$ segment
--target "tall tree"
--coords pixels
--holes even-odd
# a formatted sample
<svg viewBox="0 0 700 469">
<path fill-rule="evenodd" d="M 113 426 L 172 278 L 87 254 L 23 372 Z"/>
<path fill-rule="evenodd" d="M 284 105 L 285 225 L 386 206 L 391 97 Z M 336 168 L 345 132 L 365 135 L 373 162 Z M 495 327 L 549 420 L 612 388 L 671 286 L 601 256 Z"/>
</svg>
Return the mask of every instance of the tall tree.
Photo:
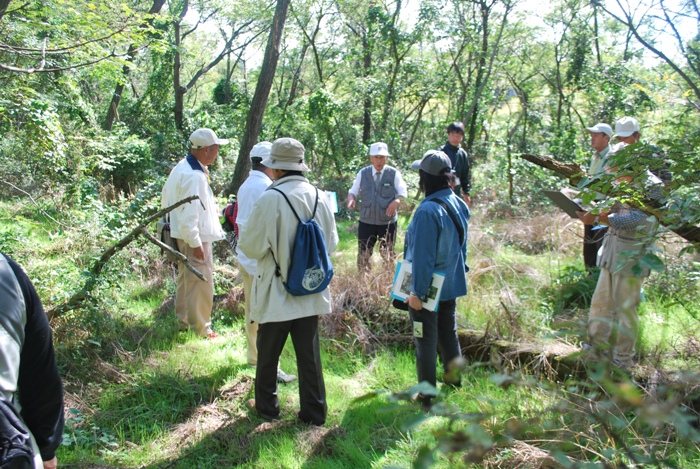
<svg viewBox="0 0 700 469">
<path fill-rule="evenodd" d="M 111 131 L 115 120 L 118 115 L 118 109 L 125 86 L 128 78 L 131 66 L 138 52 L 139 48 L 138 44 L 132 43 L 129 47 L 126 56 L 127 63 L 124 64 L 122 72 L 123 77 L 118 82 L 115 87 L 105 120 L 103 126 L 103 130 Z M 153 21 L 152 16 L 158 14 L 164 5 L 165 0 L 153 0 L 153 3 L 148 13 L 149 15 L 143 27 L 147 27 L 151 25 Z"/>
<path fill-rule="evenodd" d="M 235 41 L 253 22 L 253 20 L 247 20 L 237 27 L 233 25 L 230 37 L 226 37 L 226 33 L 221 32 L 224 43 L 219 52 L 211 61 L 201 66 L 194 74 L 186 85 L 183 85 L 181 79 L 182 57 L 182 42 L 187 36 L 195 31 L 200 23 L 206 22 L 217 13 L 216 9 L 208 13 L 204 12 L 200 13 L 200 19 L 196 25 L 186 31 L 181 32 L 182 23 L 188 11 L 189 5 L 189 1 L 185 0 L 181 11 L 177 19 L 173 20 L 175 45 L 174 43 L 173 83 L 175 102 L 174 114 L 177 130 L 184 131 L 184 97 L 187 92 L 194 87 L 198 80 L 230 54 Z M 245 48 L 247 44 L 245 44 L 240 48 Z"/>
<path fill-rule="evenodd" d="M 246 126 L 242 139 L 238 157 L 232 179 L 225 191 L 226 196 L 236 192 L 245 179 L 250 168 L 250 161 L 248 155 L 257 141 L 261 128 L 266 105 L 276 72 L 285 24 L 290 0 L 277 0 L 277 3 L 262 65 L 256 88 L 247 117 Z"/>
<path fill-rule="evenodd" d="M 675 8 L 667 4 L 664 0 L 652 1 L 650 6 L 639 2 L 624 2 L 614 0 L 622 13 L 618 14 L 599 3 L 602 9 L 611 17 L 626 27 L 631 35 L 645 48 L 665 62 L 668 66 L 680 76 L 695 97 L 689 100 L 696 110 L 700 110 L 700 44 L 696 30 L 696 36 L 692 38 L 685 37 L 679 25 L 687 21 L 694 21 L 696 29 L 700 21 L 700 9 L 696 0 L 674 3 Z M 662 34 L 668 34 L 680 53 L 685 65 L 677 63 L 674 57 L 668 56 L 656 42 Z"/>
</svg>

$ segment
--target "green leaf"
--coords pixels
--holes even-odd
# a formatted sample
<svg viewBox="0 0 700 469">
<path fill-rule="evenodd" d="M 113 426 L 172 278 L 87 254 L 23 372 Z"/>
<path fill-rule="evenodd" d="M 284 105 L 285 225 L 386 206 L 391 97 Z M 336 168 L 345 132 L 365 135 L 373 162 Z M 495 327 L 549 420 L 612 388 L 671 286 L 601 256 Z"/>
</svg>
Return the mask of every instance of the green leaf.
<svg viewBox="0 0 700 469">
<path fill-rule="evenodd" d="M 417 456 L 412 465 L 413 469 L 429 469 L 433 465 L 435 461 L 434 454 L 433 450 L 426 446 L 422 446 L 419 450 Z"/>
<path fill-rule="evenodd" d="M 427 414 L 420 412 L 419 413 L 408 418 L 402 425 L 402 429 L 405 431 L 411 431 L 417 427 L 425 421 L 431 417 Z"/>
<path fill-rule="evenodd" d="M 642 266 L 638 263 L 634 265 L 633 265 L 631 269 L 632 274 L 636 277 L 638 277 L 638 278 L 642 276 L 643 272 Z"/>
<path fill-rule="evenodd" d="M 657 256 L 655 254 L 647 253 L 640 259 L 640 263 L 645 267 L 649 269 L 654 271 L 661 272 L 664 270 L 665 266 L 664 262 Z"/>
<path fill-rule="evenodd" d="M 371 392 L 366 394 L 365 394 L 356 398 L 351 401 L 354 404 L 362 402 L 373 399 L 379 396 L 379 392 Z"/>
</svg>

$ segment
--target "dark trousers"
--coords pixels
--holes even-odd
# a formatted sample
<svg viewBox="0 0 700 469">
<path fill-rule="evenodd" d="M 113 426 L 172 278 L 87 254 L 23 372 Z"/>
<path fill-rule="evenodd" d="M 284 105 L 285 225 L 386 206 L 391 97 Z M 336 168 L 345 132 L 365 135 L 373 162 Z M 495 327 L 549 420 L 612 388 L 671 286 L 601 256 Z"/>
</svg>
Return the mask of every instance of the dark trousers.
<svg viewBox="0 0 700 469">
<path fill-rule="evenodd" d="M 394 248 L 396 236 L 397 225 L 394 221 L 383 225 L 376 225 L 359 222 L 358 235 L 358 270 L 367 272 L 370 268 L 370 259 L 375 245 L 379 240 L 379 250 L 385 262 L 389 261 L 394 252 Z"/>
<path fill-rule="evenodd" d="M 596 267 L 597 253 L 602 244 L 604 236 L 607 231 L 608 227 L 599 227 L 599 229 L 593 230 L 594 226 L 590 225 L 584 225 L 585 229 L 583 248 L 583 254 L 585 267 L 587 272 Z"/>
<path fill-rule="evenodd" d="M 299 418 L 304 422 L 324 425 L 327 412 L 326 396 L 321 363 L 318 332 L 318 315 L 288 321 L 259 324 L 257 338 L 258 359 L 256 368 L 255 389 L 256 410 L 263 415 L 275 418 L 280 416 L 278 396 L 277 370 L 280 356 L 289 335 L 291 336 L 296 356 L 299 384 L 300 408 Z"/>
<path fill-rule="evenodd" d="M 412 323 L 417 322 L 422 322 L 423 338 L 414 337 L 414 342 L 416 349 L 416 361 L 418 382 L 426 381 L 436 387 L 436 366 L 438 347 L 443 365 L 444 372 L 448 373 L 450 362 L 461 355 L 461 348 L 458 340 L 456 318 L 456 299 L 440 301 L 437 313 L 424 309 L 418 311 L 408 307 Z M 459 385 L 459 382 L 452 382 L 449 384 Z"/>
</svg>

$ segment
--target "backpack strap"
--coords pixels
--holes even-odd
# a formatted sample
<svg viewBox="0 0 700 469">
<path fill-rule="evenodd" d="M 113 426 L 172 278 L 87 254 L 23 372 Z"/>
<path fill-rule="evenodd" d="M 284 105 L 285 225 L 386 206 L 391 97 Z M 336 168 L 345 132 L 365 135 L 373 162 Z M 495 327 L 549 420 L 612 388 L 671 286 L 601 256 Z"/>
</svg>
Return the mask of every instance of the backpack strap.
<svg viewBox="0 0 700 469">
<path fill-rule="evenodd" d="M 460 241 L 460 247 L 464 241 L 464 232 L 461 226 L 458 222 L 454 214 L 447 206 L 446 202 L 441 199 L 427 199 L 426 202 L 433 202 L 438 204 L 443 207 L 453 222 L 458 232 Z"/>
<path fill-rule="evenodd" d="M 270 187 L 269 190 L 273 190 L 279 193 L 283 196 L 299 223 L 302 223 L 302 221 L 289 200 L 289 199 L 285 193 L 275 187 Z M 312 213 L 311 220 L 315 218 L 319 197 L 318 192 L 318 188 L 314 186 L 316 190 L 316 198 L 314 208 Z M 271 249 L 272 256 L 276 267 L 275 276 L 280 277 L 281 275 L 281 269 Z"/>
<path fill-rule="evenodd" d="M 275 187 L 269 188 L 281 194 L 284 198 L 297 219 L 300 224 L 301 220 L 297 213 L 293 207 L 287 196 L 284 192 L 280 190 Z M 318 192 L 318 188 L 314 186 L 316 193 L 316 198 L 314 208 L 310 219 L 314 219 L 317 209 L 319 198 Z"/>
</svg>

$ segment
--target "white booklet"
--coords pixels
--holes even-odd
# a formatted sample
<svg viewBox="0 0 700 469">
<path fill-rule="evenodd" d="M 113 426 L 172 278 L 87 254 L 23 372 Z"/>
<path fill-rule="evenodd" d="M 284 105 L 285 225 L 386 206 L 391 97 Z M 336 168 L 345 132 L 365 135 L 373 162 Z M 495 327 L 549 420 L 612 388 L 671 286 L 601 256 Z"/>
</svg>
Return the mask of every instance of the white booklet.
<svg viewBox="0 0 700 469">
<path fill-rule="evenodd" d="M 404 301 L 410 296 L 412 277 L 412 265 L 409 261 L 403 260 L 397 263 L 392 291 L 390 297 Z M 445 278 L 444 274 L 436 272 L 432 277 L 432 282 L 428 290 L 427 296 L 428 300 L 422 304 L 423 308 L 433 311 L 437 310 Z"/>
</svg>

